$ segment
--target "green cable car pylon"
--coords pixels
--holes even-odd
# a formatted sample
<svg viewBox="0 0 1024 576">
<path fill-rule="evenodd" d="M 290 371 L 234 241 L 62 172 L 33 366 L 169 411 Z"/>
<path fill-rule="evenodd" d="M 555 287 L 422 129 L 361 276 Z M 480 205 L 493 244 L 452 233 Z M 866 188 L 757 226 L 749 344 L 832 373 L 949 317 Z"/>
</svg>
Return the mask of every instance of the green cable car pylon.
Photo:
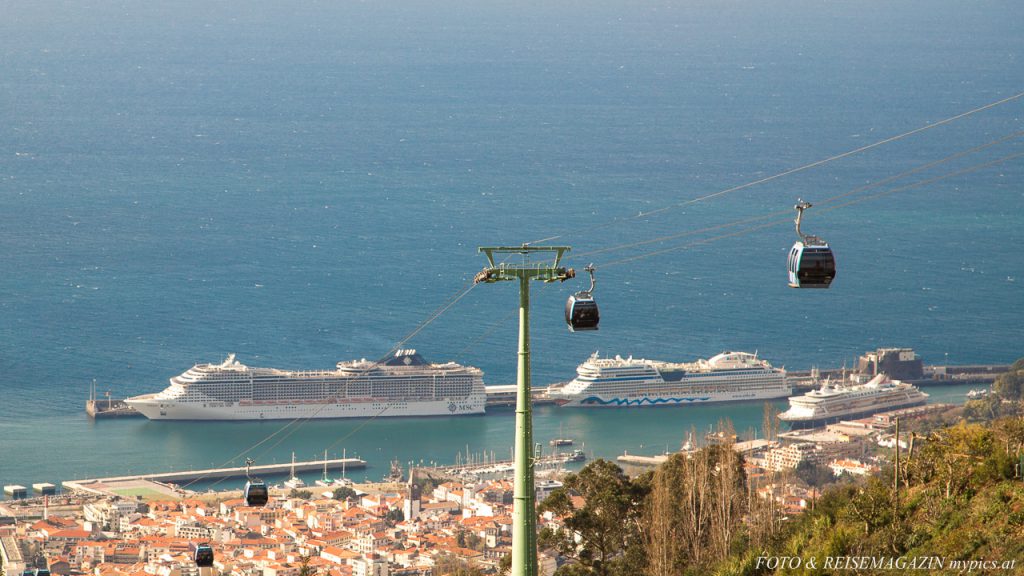
<svg viewBox="0 0 1024 576">
<path fill-rule="evenodd" d="M 519 340 L 514 460 L 515 468 L 513 514 L 512 557 L 511 576 L 538 576 L 533 445 L 529 329 L 529 281 L 536 280 L 545 282 L 564 281 L 575 276 L 574 271 L 560 266 L 563 254 L 571 249 L 566 246 L 535 247 L 524 245 L 517 247 L 480 247 L 479 251 L 486 255 L 489 264 L 473 279 L 476 284 L 518 280 L 520 289 Z M 519 263 L 495 263 L 494 254 L 521 255 Z M 554 256 L 550 261 L 531 261 L 535 256 Z"/>
</svg>

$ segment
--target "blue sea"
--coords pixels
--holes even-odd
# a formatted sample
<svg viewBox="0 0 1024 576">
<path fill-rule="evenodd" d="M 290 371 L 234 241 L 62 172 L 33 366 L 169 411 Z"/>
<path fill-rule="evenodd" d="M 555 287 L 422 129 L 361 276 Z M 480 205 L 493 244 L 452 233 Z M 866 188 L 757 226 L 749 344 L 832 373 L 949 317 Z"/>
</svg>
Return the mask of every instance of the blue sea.
<svg viewBox="0 0 1024 576">
<path fill-rule="evenodd" d="M 82 409 L 91 383 L 117 397 L 161 390 L 170 376 L 234 352 L 247 365 L 327 369 L 340 360 L 380 357 L 463 291 L 486 262 L 476 248 L 541 240 L 572 246 L 568 266 L 596 265 L 601 331 L 570 334 L 562 322 L 563 301 L 586 281 L 532 286 L 533 379 L 536 386 L 566 380 L 591 352 L 686 361 L 728 350 L 753 351 L 786 368 L 837 367 L 878 346 L 913 346 L 929 364 L 1008 363 L 1024 355 L 1024 159 L 1024 138 L 1024 97 L 937 126 L 938 122 L 1024 92 L 1024 4 L 1009 1 L 729 0 L 478 3 L 453 1 L 43 2 L 0 5 L 0 485 L 224 464 L 278 429 L 282 423 L 89 422 Z M 475 418 L 311 422 L 258 456 L 263 463 L 349 450 L 371 461 L 369 476 L 382 477 L 391 458 L 450 462 L 466 451 L 507 457 L 513 430 L 511 411 Z M 454 360 L 483 368 L 488 385 L 515 382 L 517 287 L 504 283 L 478 286 L 404 344 L 437 361 Z M 761 405 L 589 413 L 545 408 L 536 415 L 537 438 L 553 437 L 560 425 L 598 457 L 678 445 L 688 431 L 730 417 L 740 431 L 760 426 Z M 795 238 L 791 208 L 799 196 L 819 205 L 807 212 L 803 230 L 826 237 L 836 253 L 838 276 L 828 291 L 797 291 L 786 287 L 785 255 Z M 698 202 L 691 200 L 763 179 L 933 124 L 931 129 L 802 171 Z M 1008 136 L 1000 143 L 878 186 L 886 179 Z M 857 203 L 830 210 L 828 199 L 848 192 Z M 729 227 L 714 227 L 776 213 L 771 219 Z"/>
</svg>

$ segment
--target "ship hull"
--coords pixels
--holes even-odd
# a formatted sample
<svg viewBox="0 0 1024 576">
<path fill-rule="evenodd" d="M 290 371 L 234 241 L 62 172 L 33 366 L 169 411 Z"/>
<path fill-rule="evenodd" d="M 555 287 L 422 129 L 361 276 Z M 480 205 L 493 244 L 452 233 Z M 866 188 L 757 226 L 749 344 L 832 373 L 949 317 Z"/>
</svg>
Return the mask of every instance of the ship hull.
<svg viewBox="0 0 1024 576">
<path fill-rule="evenodd" d="M 748 390 L 722 391 L 711 393 L 694 394 L 683 391 L 669 395 L 657 396 L 631 396 L 623 397 L 584 393 L 572 398 L 565 398 L 561 399 L 563 407 L 593 408 L 619 408 L 673 406 L 681 406 L 725 402 L 759 401 L 788 398 L 791 394 L 791 388 L 786 387 L 753 391 Z"/>
<path fill-rule="evenodd" d="M 566 407 L 603 408 L 621 408 L 694 405 L 698 404 L 771 400 L 789 397 L 793 389 L 787 384 L 784 370 L 772 368 L 768 362 L 746 352 L 723 352 L 707 360 L 702 359 L 688 363 L 674 363 L 621 357 L 601 358 L 595 352 L 589 359 L 577 367 L 577 377 L 561 386 L 549 388 L 549 396 Z"/>
<path fill-rule="evenodd" d="M 127 403 L 151 420 L 267 420 L 318 419 L 471 415 L 484 413 L 484 397 L 464 399 L 444 399 L 424 401 L 376 401 L 333 403 L 262 403 L 224 402 L 188 403 L 154 399 L 151 394 L 128 399 Z"/>
<path fill-rule="evenodd" d="M 837 413 L 831 413 L 827 415 L 808 418 L 787 418 L 780 414 L 779 419 L 793 429 L 804 429 L 824 426 L 846 420 L 852 420 L 869 417 L 879 413 L 906 408 L 920 406 L 927 403 L 927 397 L 906 402 L 883 406 L 877 406 L 856 411 Z"/>
</svg>

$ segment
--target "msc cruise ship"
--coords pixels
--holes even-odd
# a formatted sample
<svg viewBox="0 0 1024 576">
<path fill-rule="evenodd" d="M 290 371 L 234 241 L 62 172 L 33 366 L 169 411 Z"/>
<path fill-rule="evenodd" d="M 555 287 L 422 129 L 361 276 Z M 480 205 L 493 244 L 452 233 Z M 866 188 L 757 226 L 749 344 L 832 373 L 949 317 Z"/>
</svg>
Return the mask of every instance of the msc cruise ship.
<svg viewBox="0 0 1024 576">
<path fill-rule="evenodd" d="M 454 363 L 430 364 L 414 350 L 400 350 L 382 362 L 363 360 L 339 362 L 334 370 L 295 371 L 249 367 L 236 360 L 233 353 L 221 364 L 198 364 L 170 380 L 170 386 L 161 392 L 128 398 L 125 402 L 152 420 L 242 420 L 312 418 L 376 417 L 482 414 L 485 406 L 485 390 L 480 369 Z"/>
<path fill-rule="evenodd" d="M 675 363 L 633 358 L 600 358 L 596 352 L 588 360 L 578 366 L 576 378 L 567 383 L 550 387 L 547 395 L 565 406 L 612 407 L 701 404 L 712 402 L 771 399 L 786 397 L 792 393 L 784 370 L 772 367 L 769 363 L 753 354 L 742 352 L 724 352 L 706 360 L 702 359 L 688 363 Z"/>
<path fill-rule="evenodd" d="M 876 376 L 867 383 L 860 385 L 831 384 L 826 381 L 820 389 L 810 391 L 806 395 L 789 398 L 790 408 L 779 415 L 780 420 L 787 422 L 794 428 L 801 428 L 836 422 L 843 419 L 851 419 L 868 416 L 881 412 L 920 405 L 926 403 L 928 396 L 913 385 L 896 380 L 891 380 L 883 373 Z"/>
</svg>

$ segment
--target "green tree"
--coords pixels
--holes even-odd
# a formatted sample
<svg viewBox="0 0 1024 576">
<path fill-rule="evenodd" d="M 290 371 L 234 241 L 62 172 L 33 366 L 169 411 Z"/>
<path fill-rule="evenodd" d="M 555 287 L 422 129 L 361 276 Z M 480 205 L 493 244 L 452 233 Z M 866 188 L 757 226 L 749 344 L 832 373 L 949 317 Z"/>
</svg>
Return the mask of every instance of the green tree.
<svg viewBox="0 0 1024 576">
<path fill-rule="evenodd" d="M 576 562 L 559 568 L 559 574 L 628 575 L 644 573 L 641 533 L 642 504 L 648 487 L 633 482 L 615 463 L 600 459 L 587 465 L 577 474 L 571 474 L 565 478 L 563 487 L 557 490 L 541 503 L 539 512 L 551 512 L 560 519 L 562 530 L 542 529 L 539 539 L 540 546 L 555 549 L 560 554 Z"/>
<path fill-rule="evenodd" d="M 334 489 L 333 494 L 334 499 L 339 500 L 344 500 L 353 497 L 357 496 L 355 490 L 350 487 L 346 486 L 342 486 Z"/>
<path fill-rule="evenodd" d="M 998 419 L 992 423 L 993 431 L 996 437 L 1004 446 L 1006 455 L 1018 456 L 1024 448 L 1024 418 L 1016 417 Z"/>
<path fill-rule="evenodd" d="M 1002 396 L 996 392 L 986 397 L 974 400 L 969 400 L 964 404 L 963 413 L 963 417 L 969 421 L 991 421 L 999 415 L 1002 402 Z"/>
<path fill-rule="evenodd" d="M 500 559 L 498 567 L 498 572 L 499 576 L 506 576 L 511 573 L 511 568 L 512 558 L 511 554 L 506 554 Z"/>
<path fill-rule="evenodd" d="M 820 488 L 835 481 L 835 475 L 829 467 L 806 460 L 799 463 L 795 470 L 796 477 L 812 487 Z"/>
<path fill-rule="evenodd" d="M 645 523 L 646 549 L 649 560 L 649 573 L 653 576 L 668 576 L 678 574 L 685 569 L 704 571 L 711 565 L 728 557 L 740 536 L 743 516 L 748 509 L 746 481 L 741 458 L 733 448 L 732 441 L 709 446 L 687 456 L 676 454 L 654 471 L 646 507 Z M 732 438 L 727 428 L 723 438 Z"/>
<path fill-rule="evenodd" d="M 849 517 L 858 522 L 862 522 L 865 536 L 869 535 L 875 530 L 890 523 L 892 519 L 893 505 L 893 496 L 890 483 L 877 475 L 868 479 L 866 483 L 857 488 L 853 496 L 849 498 L 848 511 Z"/>
<path fill-rule="evenodd" d="M 993 394 L 1005 400 L 1018 401 L 1024 397 L 1024 358 L 1020 358 L 1011 366 L 1009 371 L 997 377 L 992 387 Z"/>
<path fill-rule="evenodd" d="M 483 576 L 482 570 L 478 568 L 470 566 L 467 562 L 453 555 L 447 554 L 441 554 L 438 558 L 433 568 L 433 573 L 436 576 Z"/>
<path fill-rule="evenodd" d="M 393 525 L 398 523 L 404 521 L 404 513 L 402 509 L 395 508 L 393 509 L 389 509 L 385 515 L 385 520 Z"/>
</svg>

